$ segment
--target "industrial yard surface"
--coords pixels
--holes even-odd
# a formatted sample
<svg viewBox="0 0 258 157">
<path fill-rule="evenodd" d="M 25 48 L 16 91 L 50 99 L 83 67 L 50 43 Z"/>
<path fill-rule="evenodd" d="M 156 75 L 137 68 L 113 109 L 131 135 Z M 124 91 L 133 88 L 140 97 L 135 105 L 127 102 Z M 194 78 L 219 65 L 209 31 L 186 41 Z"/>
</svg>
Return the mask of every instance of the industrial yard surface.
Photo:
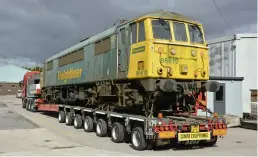
<svg viewBox="0 0 258 157">
<path fill-rule="evenodd" d="M 257 132 L 258 131 L 238 128 L 230 128 L 227 135 L 223 139 L 219 139 L 215 147 L 206 148 L 186 149 L 175 150 L 167 148 L 157 148 L 156 150 L 148 151 L 136 151 L 131 148 L 129 144 L 124 143 L 120 144 L 113 143 L 109 137 L 103 138 L 98 137 L 93 133 L 86 133 L 81 129 L 77 130 L 72 127 L 69 127 L 64 124 L 59 124 L 56 115 L 45 114 L 41 113 L 33 113 L 21 108 L 21 99 L 18 99 L 13 96 L 0 96 L 0 139 L 1 143 L 0 148 L 0 155 L 70 155 L 74 156 L 79 155 L 103 155 L 118 156 L 123 155 L 160 156 L 168 155 L 171 156 L 236 156 L 257 156 Z"/>
</svg>

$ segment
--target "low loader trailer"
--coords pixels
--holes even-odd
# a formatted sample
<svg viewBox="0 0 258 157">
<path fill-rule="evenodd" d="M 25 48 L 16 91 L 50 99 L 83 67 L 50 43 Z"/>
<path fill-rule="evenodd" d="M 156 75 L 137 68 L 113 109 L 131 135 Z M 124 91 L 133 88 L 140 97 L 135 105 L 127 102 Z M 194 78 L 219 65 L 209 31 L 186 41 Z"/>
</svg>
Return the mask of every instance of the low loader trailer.
<svg viewBox="0 0 258 157">
<path fill-rule="evenodd" d="M 96 132 L 96 136 L 103 137 L 108 136 L 110 132 L 112 141 L 116 143 L 126 142 L 130 142 L 135 150 L 139 150 L 152 149 L 157 146 L 168 144 L 175 144 L 174 146 L 182 145 L 193 146 L 199 145 L 204 146 L 214 146 L 218 138 L 223 137 L 227 132 L 227 126 L 225 121 L 223 118 L 219 118 L 216 114 L 210 117 L 204 116 L 191 115 L 179 113 L 172 116 L 168 115 L 158 114 L 158 117 L 147 117 L 139 115 L 119 113 L 120 112 L 112 112 L 104 111 L 92 108 L 88 108 L 77 106 L 73 106 L 62 104 L 49 104 L 40 98 L 29 98 L 27 102 L 33 102 L 26 105 L 27 110 L 35 112 L 54 112 L 58 113 L 58 119 L 59 123 L 64 123 L 68 126 L 74 126 L 75 129 L 79 129 L 83 128 L 85 132 Z"/>
</svg>

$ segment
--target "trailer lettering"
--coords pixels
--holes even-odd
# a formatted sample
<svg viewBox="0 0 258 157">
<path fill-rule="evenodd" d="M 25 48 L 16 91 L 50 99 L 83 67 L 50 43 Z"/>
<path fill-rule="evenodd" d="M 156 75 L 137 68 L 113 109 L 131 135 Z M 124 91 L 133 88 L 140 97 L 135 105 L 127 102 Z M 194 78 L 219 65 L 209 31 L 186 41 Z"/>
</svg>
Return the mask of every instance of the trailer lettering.
<svg viewBox="0 0 258 157">
<path fill-rule="evenodd" d="M 71 68 L 62 72 L 59 71 L 58 74 L 58 80 L 66 80 L 80 78 L 82 74 L 82 68 L 76 69 Z"/>
</svg>

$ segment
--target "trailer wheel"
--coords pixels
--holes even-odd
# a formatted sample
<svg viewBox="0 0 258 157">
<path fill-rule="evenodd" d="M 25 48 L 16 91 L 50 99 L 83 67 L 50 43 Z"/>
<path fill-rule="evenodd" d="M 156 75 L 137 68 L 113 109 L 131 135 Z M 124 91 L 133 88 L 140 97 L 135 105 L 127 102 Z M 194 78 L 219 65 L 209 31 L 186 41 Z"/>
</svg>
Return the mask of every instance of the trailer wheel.
<svg viewBox="0 0 258 157">
<path fill-rule="evenodd" d="M 58 117 L 59 124 L 60 123 L 64 123 L 66 119 L 64 118 L 66 118 L 65 115 L 64 111 L 60 111 Z"/>
<path fill-rule="evenodd" d="M 77 114 L 76 113 L 74 120 L 74 128 L 76 129 L 80 129 L 82 126 L 82 119 L 81 115 Z"/>
<path fill-rule="evenodd" d="M 84 122 L 84 131 L 87 132 L 92 132 L 94 128 L 93 121 L 93 119 L 91 117 L 87 116 L 86 115 Z"/>
<path fill-rule="evenodd" d="M 144 136 L 143 129 L 140 127 L 136 127 L 132 130 L 131 137 L 131 141 L 132 145 L 135 150 L 142 150 L 146 149 L 147 145 L 147 142 Z"/>
<path fill-rule="evenodd" d="M 118 143 L 122 143 L 125 139 L 125 130 L 124 126 L 117 122 L 113 124 L 111 132 L 111 138 L 113 142 Z"/>
<path fill-rule="evenodd" d="M 67 126 L 71 126 L 73 124 L 73 120 L 72 113 L 70 112 L 68 112 L 66 116 L 66 117 L 65 121 Z"/>
<path fill-rule="evenodd" d="M 211 140 L 203 142 L 202 144 L 201 142 L 201 145 L 207 147 L 211 147 L 215 145 L 217 141 L 217 136 L 213 136 L 212 135 Z"/>
<path fill-rule="evenodd" d="M 97 136 L 102 137 L 106 136 L 107 134 L 107 124 L 103 119 L 99 119 L 96 126 L 96 132 Z"/>
</svg>

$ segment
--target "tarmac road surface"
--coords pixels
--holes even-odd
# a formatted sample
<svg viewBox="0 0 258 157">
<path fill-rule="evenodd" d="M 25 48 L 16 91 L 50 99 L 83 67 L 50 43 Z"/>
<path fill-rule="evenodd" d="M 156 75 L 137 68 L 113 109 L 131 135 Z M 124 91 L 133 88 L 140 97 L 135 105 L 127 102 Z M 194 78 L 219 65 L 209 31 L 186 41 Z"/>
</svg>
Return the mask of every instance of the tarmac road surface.
<svg viewBox="0 0 258 157">
<path fill-rule="evenodd" d="M 257 156 L 257 131 L 238 128 L 230 128 L 227 135 L 223 139 L 219 139 L 216 146 L 202 149 L 203 148 L 191 149 L 189 150 L 185 149 L 175 150 L 167 148 L 154 150 L 142 151 L 136 151 L 131 148 L 129 144 L 125 143 L 119 144 L 113 143 L 109 137 L 101 138 L 96 136 L 95 133 L 87 133 L 80 129 L 76 130 L 72 126 L 68 126 L 58 123 L 56 115 L 45 114 L 41 113 L 33 113 L 21 108 L 21 100 L 16 98 L 13 96 L 0 96 L 0 141 L 5 141 L 4 145 L 0 144 L 0 155 L 77 155 L 103 155 L 120 156 L 124 155 L 159 156 L 222 156 Z M 1 118 L 5 116 L 4 120 Z"/>
</svg>

